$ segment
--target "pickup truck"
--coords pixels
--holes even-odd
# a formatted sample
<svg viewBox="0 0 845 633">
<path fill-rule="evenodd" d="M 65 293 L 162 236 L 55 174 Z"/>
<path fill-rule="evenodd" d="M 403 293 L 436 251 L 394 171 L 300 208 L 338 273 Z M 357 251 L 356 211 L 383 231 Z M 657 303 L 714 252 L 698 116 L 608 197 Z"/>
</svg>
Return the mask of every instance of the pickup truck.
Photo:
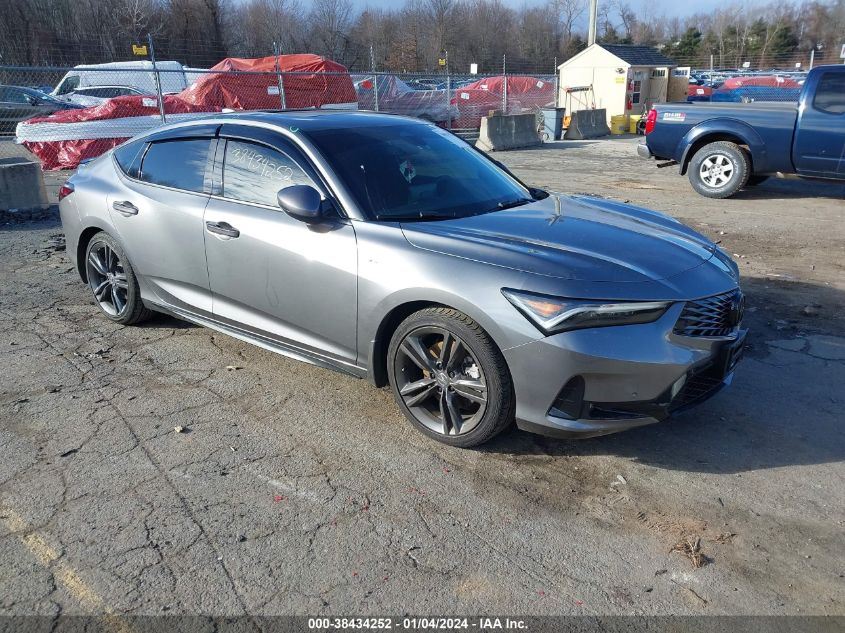
<svg viewBox="0 0 845 633">
<path fill-rule="evenodd" d="M 790 176 L 837 181 L 845 180 L 845 65 L 818 66 L 810 71 L 801 90 L 798 103 L 769 102 L 740 104 L 720 103 L 674 103 L 658 104 L 648 113 L 645 129 L 645 142 L 638 146 L 638 156 L 666 161 L 662 166 L 677 164 L 681 175 L 687 174 L 694 189 L 702 195 L 712 198 L 728 198 L 744 187 L 758 184 L 770 176 Z"/>
</svg>

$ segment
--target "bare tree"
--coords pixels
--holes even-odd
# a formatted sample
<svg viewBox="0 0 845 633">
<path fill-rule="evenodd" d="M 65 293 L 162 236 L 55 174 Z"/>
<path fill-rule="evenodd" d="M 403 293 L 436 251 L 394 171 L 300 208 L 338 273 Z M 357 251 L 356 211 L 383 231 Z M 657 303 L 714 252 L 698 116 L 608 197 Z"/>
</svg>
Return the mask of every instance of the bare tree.
<svg viewBox="0 0 845 633">
<path fill-rule="evenodd" d="M 317 52 L 335 59 L 342 59 L 349 45 L 349 32 L 351 27 L 352 9 L 352 0 L 313 0 L 311 12 L 309 16 L 313 41 L 317 46 Z"/>
<path fill-rule="evenodd" d="M 552 13 L 555 27 L 556 51 L 561 52 L 567 49 L 572 39 L 575 25 L 584 13 L 586 9 L 587 0 L 549 0 L 548 7 Z"/>
</svg>

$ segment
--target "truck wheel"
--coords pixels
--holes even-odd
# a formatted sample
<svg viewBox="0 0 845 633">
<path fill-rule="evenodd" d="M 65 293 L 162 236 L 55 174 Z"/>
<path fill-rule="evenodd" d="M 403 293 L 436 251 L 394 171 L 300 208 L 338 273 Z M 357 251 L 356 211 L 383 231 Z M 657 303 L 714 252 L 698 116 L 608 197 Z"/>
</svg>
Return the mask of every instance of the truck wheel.
<svg viewBox="0 0 845 633">
<path fill-rule="evenodd" d="M 750 163 L 749 158 L 745 151 L 732 142 L 721 141 L 708 144 L 697 151 L 691 160 L 688 169 L 689 178 L 693 188 L 700 194 L 706 197 L 720 199 L 732 196 L 746 184 L 750 174 Z"/>
</svg>

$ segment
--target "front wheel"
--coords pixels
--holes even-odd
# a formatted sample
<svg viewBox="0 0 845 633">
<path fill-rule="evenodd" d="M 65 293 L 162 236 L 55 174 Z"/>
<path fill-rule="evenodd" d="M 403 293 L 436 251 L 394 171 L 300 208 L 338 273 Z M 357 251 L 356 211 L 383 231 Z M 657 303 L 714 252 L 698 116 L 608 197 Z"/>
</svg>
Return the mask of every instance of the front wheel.
<svg viewBox="0 0 845 633">
<path fill-rule="evenodd" d="M 737 145 L 726 141 L 720 141 L 705 145 L 695 153 L 690 162 L 688 169 L 688 174 L 692 187 L 700 194 L 706 197 L 720 199 L 732 196 L 746 184 L 750 174 L 750 161 L 746 152 Z"/>
<path fill-rule="evenodd" d="M 514 419 L 514 400 L 512 380 L 502 354 L 484 330 L 467 316 L 453 309 L 431 307 L 412 314 L 401 323 L 392 337 L 388 351 L 388 376 L 398 406 L 414 426 L 423 433 L 441 442 L 458 447 L 471 447 L 484 443 L 509 426 Z"/>
</svg>

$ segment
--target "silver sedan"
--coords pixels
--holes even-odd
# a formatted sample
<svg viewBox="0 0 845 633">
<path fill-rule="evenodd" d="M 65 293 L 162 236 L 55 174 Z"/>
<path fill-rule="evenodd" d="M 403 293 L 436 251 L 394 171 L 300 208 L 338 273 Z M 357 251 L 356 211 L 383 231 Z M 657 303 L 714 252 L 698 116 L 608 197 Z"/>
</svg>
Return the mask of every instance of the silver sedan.
<svg viewBox="0 0 845 633">
<path fill-rule="evenodd" d="M 368 379 L 377 386 L 390 385 L 400 409 L 420 431 L 444 443 L 466 447 L 482 444 L 515 422 L 522 429 L 558 436 L 595 436 L 656 422 L 715 393 L 730 381 L 743 348 L 743 301 L 736 264 L 711 241 L 671 218 L 649 210 L 585 196 L 563 196 L 527 186 L 500 165 L 450 133 L 424 122 L 384 114 L 307 112 L 227 114 L 166 126 L 134 139 L 80 169 L 62 189 L 60 207 L 70 255 L 104 315 L 120 324 L 136 324 L 162 311 L 285 355 Z"/>
</svg>

